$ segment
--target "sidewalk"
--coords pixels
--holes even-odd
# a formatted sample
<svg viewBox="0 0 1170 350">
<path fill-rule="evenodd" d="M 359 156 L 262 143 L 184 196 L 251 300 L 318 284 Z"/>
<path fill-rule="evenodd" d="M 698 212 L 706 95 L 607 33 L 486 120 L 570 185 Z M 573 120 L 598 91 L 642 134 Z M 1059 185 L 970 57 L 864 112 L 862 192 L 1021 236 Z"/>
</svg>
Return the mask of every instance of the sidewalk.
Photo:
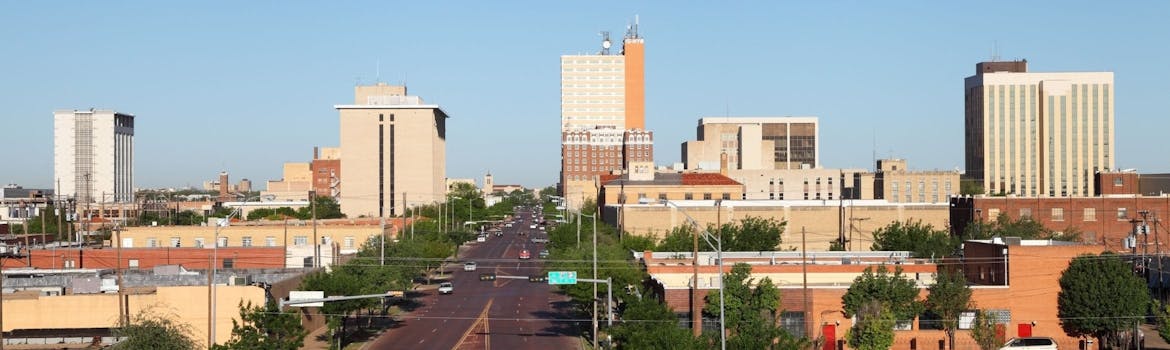
<svg viewBox="0 0 1170 350">
<path fill-rule="evenodd" d="M 1145 348 L 1152 350 L 1170 350 L 1170 342 L 1168 342 L 1159 335 L 1155 325 L 1144 324 L 1140 326 L 1145 338 Z"/>
</svg>

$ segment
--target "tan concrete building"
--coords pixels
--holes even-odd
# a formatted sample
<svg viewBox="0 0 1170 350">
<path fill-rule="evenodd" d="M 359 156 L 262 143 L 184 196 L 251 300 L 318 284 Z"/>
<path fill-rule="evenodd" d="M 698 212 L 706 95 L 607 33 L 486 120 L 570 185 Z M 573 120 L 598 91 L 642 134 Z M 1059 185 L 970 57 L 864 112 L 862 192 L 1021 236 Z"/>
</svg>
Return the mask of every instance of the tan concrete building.
<svg viewBox="0 0 1170 350">
<path fill-rule="evenodd" d="M 981 62 L 976 65 L 976 74 L 965 79 L 965 145 L 966 177 L 981 184 L 985 194 L 1014 194 L 1020 196 L 1047 196 L 1052 197 L 1089 196 L 1096 192 L 1093 177 L 1095 172 L 1114 169 L 1115 160 L 1114 85 L 1113 72 L 1055 72 L 1035 73 L 1027 71 L 1027 60 L 1008 62 Z"/>
<path fill-rule="evenodd" d="M 873 175 L 874 199 L 884 199 L 892 203 L 947 203 L 950 197 L 960 194 L 960 175 L 958 170 L 944 171 L 909 171 L 905 159 L 883 159 L 877 161 L 877 171 Z"/>
<path fill-rule="evenodd" d="M 838 240 L 843 234 L 848 241 L 846 249 L 863 251 L 871 248 L 873 231 L 897 221 L 917 220 L 940 229 L 948 228 L 949 203 L 892 203 L 882 200 L 731 200 L 717 200 L 713 195 L 711 201 L 698 198 L 691 200 L 671 200 L 683 210 L 661 204 L 639 204 L 635 199 L 628 200 L 626 205 L 608 204 L 604 207 L 606 222 L 634 235 L 648 235 L 660 239 L 674 227 L 688 225 L 687 214 L 702 226 L 717 225 L 751 216 L 786 221 L 787 226 L 782 238 L 782 247 L 798 247 L 801 242 L 801 229 L 805 231 L 809 249 L 828 250 L 830 242 Z"/>
<path fill-rule="evenodd" d="M 353 104 L 334 106 L 340 113 L 341 165 L 345 170 L 340 179 L 346 190 L 340 202 L 342 212 L 351 217 L 383 217 L 400 215 L 409 207 L 443 201 L 447 190 L 445 167 L 446 120 L 449 116 L 437 105 L 425 103 L 420 97 L 407 95 L 405 86 L 392 86 L 380 83 L 374 86 L 355 86 L 355 100 Z"/>
<path fill-rule="evenodd" d="M 682 147 L 682 159 L 687 170 L 720 170 L 720 158 L 722 154 L 728 154 L 728 169 L 748 170 L 819 168 L 819 123 L 817 117 L 708 117 L 699 119 L 696 140 L 683 142 Z"/>
<path fill-rule="evenodd" d="M 118 326 L 119 294 L 89 294 L 41 296 L 34 292 L 9 294 L 3 297 L 3 331 L 9 333 L 20 330 L 40 330 L 55 331 L 109 329 Z M 188 326 L 191 332 L 188 337 L 205 345 L 209 337 L 209 290 L 207 286 L 183 286 L 165 287 L 161 286 L 143 290 L 129 292 L 127 296 L 130 315 L 136 315 L 145 310 Z M 221 286 L 216 286 L 215 331 L 215 343 L 222 344 L 230 339 L 233 319 L 238 321 L 239 315 L 238 305 L 242 302 L 263 305 L 265 301 L 264 289 L 253 286 Z M 12 340 L 6 335 L 5 341 Z"/>
<path fill-rule="evenodd" d="M 812 169 L 783 169 L 749 170 L 731 169 L 727 170 L 727 176 L 744 185 L 744 197 L 736 199 L 755 200 L 835 200 L 843 198 L 862 199 L 849 196 L 855 186 L 853 182 L 847 180 L 863 172 L 855 169 L 835 169 L 816 168 Z"/>
<path fill-rule="evenodd" d="M 313 188 L 313 173 L 311 169 L 310 163 L 299 163 L 291 162 L 283 164 L 283 178 L 280 180 L 271 180 L 267 181 L 266 190 L 261 192 L 262 197 L 270 198 L 275 201 L 309 201 L 309 193 Z"/>
</svg>

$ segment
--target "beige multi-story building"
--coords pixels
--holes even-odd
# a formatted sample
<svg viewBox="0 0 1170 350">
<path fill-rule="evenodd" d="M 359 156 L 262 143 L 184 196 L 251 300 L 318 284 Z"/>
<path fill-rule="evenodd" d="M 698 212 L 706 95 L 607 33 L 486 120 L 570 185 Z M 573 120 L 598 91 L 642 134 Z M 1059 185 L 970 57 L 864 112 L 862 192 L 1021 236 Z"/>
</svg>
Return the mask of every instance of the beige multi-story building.
<svg viewBox="0 0 1170 350">
<path fill-rule="evenodd" d="M 812 169 L 782 169 L 750 170 L 728 169 L 727 176 L 744 185 L 744 197 L 735 199 L 756 200 L 819 200 L 862 199 L 852 194 L 855 183 L 847 181 L 863 171 L 852 169 L 836 169 L 814 168 Z"/>
<path fill-rule="evenodd" d="M 981 62 L 976 65 L 976 74 L 965 79 L 965 143 L 966 177 L 982 185 L 984 193 L 1059 197 L 1092 195 L 1096 192 L 1093 178 L 1095 172 L 1113 169 L 1115 163 L 1114 140 L 1113 72 L 1052 72 L 1036 73 L 1027 71 L 1027 60 L 1007 62 Z"/>
<path fill-rule="evenodd" d="M 872 174 L 872 180 L 874 192 L 874 199 L 884 199 L 892 203 L 947 203 L 951 197 L 960 193 L 960 174 L 958 170 L 912 171 L 908 170 L 906 161 L 902 159 L 879 159 L 877 163 L 877 171 Z"/>
<path fill-rule="evenodd" d="M 75 198 L 80 203 L 103 202 L 134 202 L 133 172 L 134 138 L 134 115 L 107 110 L 62 110 L 54 111 L 53 163 L 55 188 L 54 193 Z"/>
<path fill-rule="evenodd" d="M 405 86 L 392 86 L 381 83 L 374 86 L 356 86 L 354 104 L 334 106 L 340 113 L 341 166 L 346 170 L 340 176 L 345 189 L 340 202 L 342 212 L 350 217 L 383 217 L 400 215 L 410 207 L 442 201 L 446 193 L 445 152 L 447 114 L 437 105 L 424 103 L 420 97 L 407 95 Z"/>
<path fill-rule="evenodd" d="M 819 168 L 819 123 L 817 117 L 708 117 L 699 119 L 696 140 L 687 141 L 682 144 L 682 157 L 686 170 L 716 170 L 720 168 L 720 158 L 722 154 L 728 154 L 728 169 L 747 170 Z"/>
<path fill-rule="evenodd" d="M 610 55 L 611 44 L 608 32 L 603 33 L 602 50 L 594 55 L 561 55 L 561 104 L 562 166 L 559 192 L 568 199 L 569 205 L 575 208 L 586 201 L 594 199 L 597 189 L 597 176 L 625 169 L 631 156 L 636 161 L 652 160 L 652 135 L 645 125 L 644 40 L 638 32 L 636 23 L 625 33 L 620 54 Z"/>
<path fill-rule="evenodd" d="M 310 168 L 310 163 L 285 163 L 283 166 L 283 178 L 280 180 L 269 180 L 265 191 L 262 191 L 261 196 L 276 201 L 308 201 L 309 197 L 309 193 L 313 188 L 313 174 Z"/>
</svg>

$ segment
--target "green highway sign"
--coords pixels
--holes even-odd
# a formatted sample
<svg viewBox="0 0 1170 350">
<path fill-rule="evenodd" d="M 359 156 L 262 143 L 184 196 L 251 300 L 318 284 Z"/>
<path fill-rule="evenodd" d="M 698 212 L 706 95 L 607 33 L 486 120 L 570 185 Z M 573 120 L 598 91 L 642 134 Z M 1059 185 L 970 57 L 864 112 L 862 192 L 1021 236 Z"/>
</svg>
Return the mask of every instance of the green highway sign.
<svg viewBox="0 0 1170 350">
<path fill-rule="evenodd" d="M 577 275 L 576 271 L 550 271 L 548 274 L 548 283 L 551 285 L 571 285 L 577 283 Z"/>
</svg>

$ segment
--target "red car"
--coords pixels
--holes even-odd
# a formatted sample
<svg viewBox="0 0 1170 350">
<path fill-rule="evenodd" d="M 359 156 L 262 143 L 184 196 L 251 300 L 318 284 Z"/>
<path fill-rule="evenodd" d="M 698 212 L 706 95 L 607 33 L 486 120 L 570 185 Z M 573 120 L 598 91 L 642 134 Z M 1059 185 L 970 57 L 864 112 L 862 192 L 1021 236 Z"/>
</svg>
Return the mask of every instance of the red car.
<svg viewBox="0 0 1170 350">
<path fill-rule="evenodd" d="M 521 250 L 519 255 L 519 259 L 526 260 L 531 258 L 529 250 Z"/>
</svg>

